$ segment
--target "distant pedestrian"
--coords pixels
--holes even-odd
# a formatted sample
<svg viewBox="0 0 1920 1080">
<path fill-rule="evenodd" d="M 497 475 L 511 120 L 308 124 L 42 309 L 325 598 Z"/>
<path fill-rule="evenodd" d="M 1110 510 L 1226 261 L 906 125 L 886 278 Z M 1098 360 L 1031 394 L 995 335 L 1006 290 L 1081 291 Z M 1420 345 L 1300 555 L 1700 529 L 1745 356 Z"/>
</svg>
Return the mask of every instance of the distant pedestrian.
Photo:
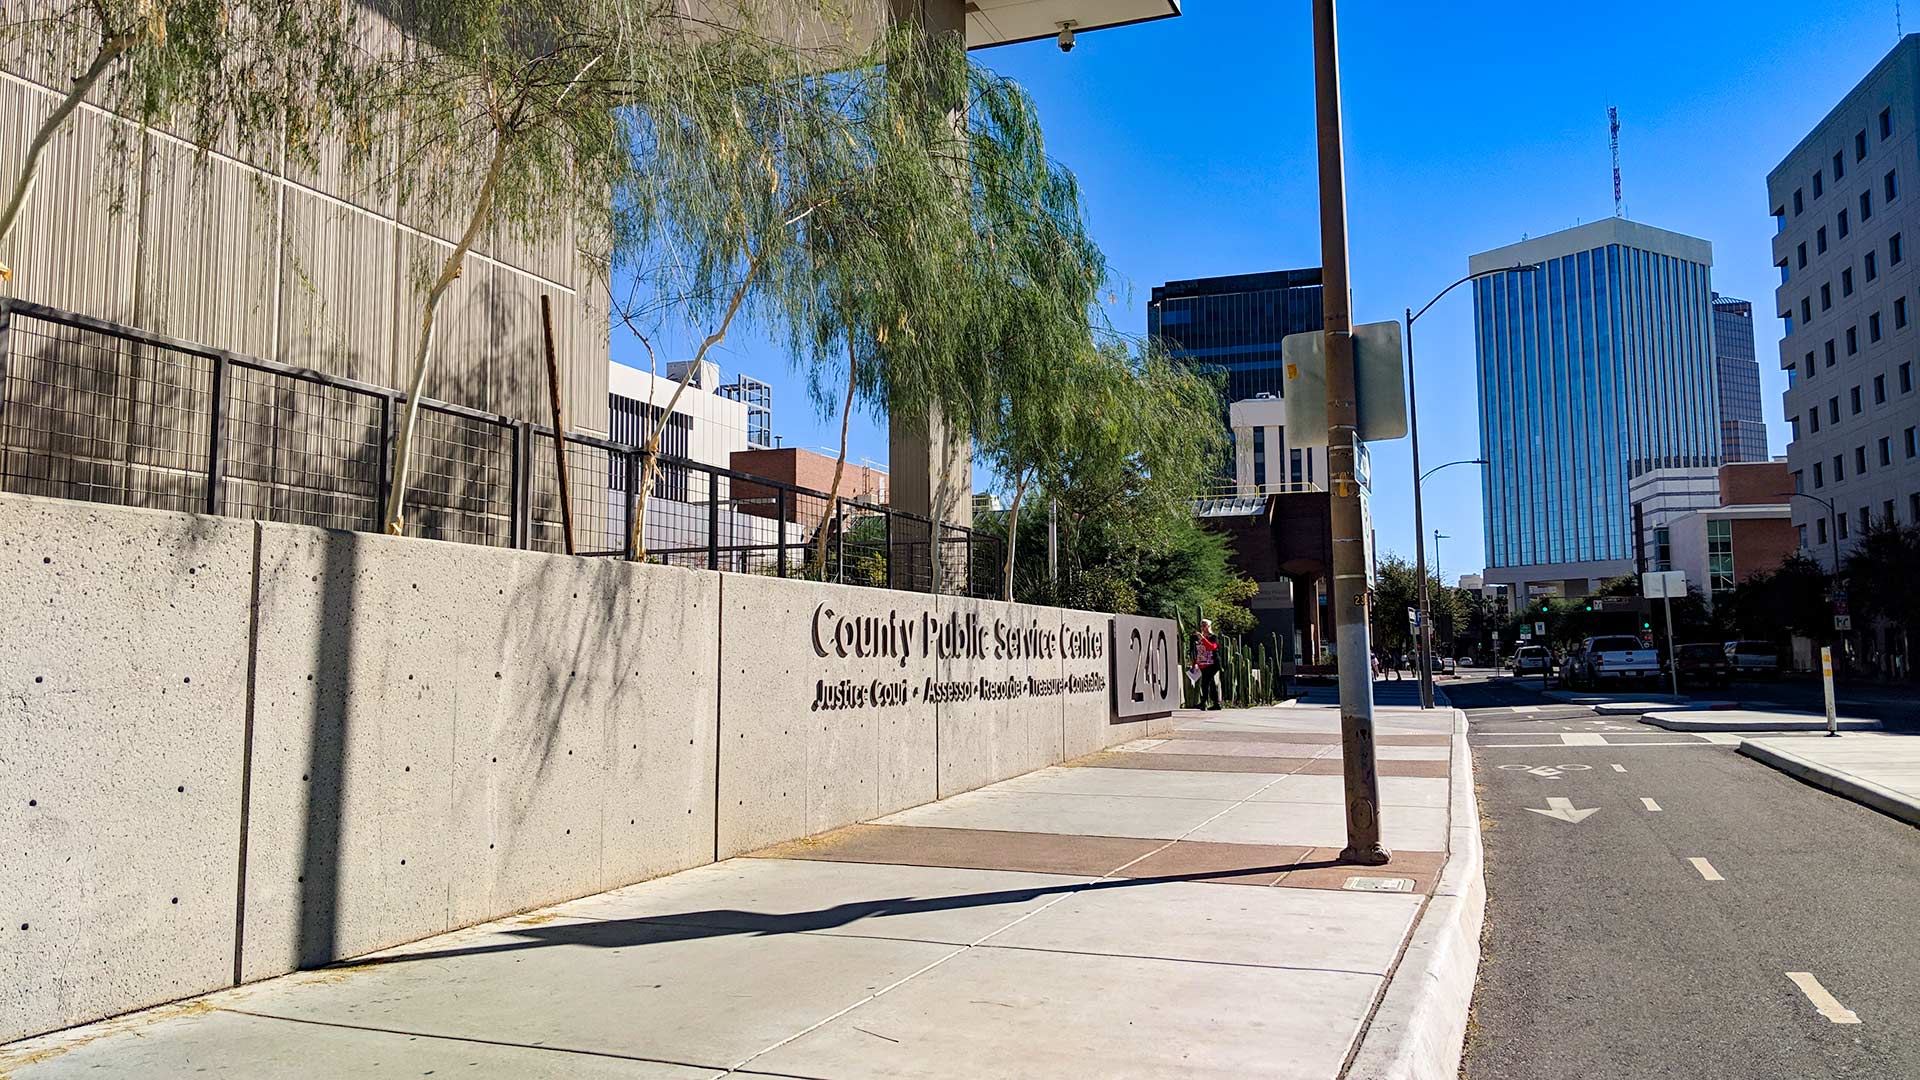
<svg viewBox="0 0 1920 1080">
<path fill-rule="evenodd" d="M 1201 709 L 1219 710 L 1222 706 L 1217 680 L 1219 644 L 1213 633 L 1213 626 L 1210 620 L 1202 618 L 1193 642 L 1193 663 L 1199 673 L 1198 694 Z"/>
</svg>

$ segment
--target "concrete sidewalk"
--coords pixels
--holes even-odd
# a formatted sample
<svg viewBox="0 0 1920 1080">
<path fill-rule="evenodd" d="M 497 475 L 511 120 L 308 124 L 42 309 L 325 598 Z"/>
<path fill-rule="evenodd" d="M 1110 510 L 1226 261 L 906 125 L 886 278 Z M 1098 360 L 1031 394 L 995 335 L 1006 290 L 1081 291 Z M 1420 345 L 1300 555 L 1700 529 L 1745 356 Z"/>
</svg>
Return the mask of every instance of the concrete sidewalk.
<svg viewBox="0 0 1920 1080">
<path fill-rule="evenodd" d="M 341 1076 L 624 1077 L 1339 1077 L 1454 1075 L 1473 981 L 1484 893 L 1463 714 L 1382 708 L 1377 732 L 1385 835 L 1396 856 L 1385 868 L 1352 868 L 1334 862 L 1345 835 L 1337 709 L 1301 705 L 1184 715 L 1177 731 L 836 832 L 362 958 L 0 1048 L 0 1074 L 19 1080 L 85 1075 L 281 1077 Z"/>
<path fill-rule="evenodd" d="M 1776 738 L 1743 740 L 1739 751 L 1813 785 L 1840 794 L 1916 826 L 1920 826 L 1920 736 L 1889 734 L 1866 734 L 1834 738 Z"/>
<path fill-rule="evenodd" d="M 1827 727 L 1825 715 L 1756 705 L 1751 707 L 1710 710 L 1668 710 L 1647 712 L 1640 717 L 1641 723 L 1667 730 L 1689 732 L 1752 732 L 1756 733 L 1824 731 Z M 1882 728 L 1879 720 L 1836 717 L 1835 728 L 1845 731 L 1873 731 Z"/>
</svg>

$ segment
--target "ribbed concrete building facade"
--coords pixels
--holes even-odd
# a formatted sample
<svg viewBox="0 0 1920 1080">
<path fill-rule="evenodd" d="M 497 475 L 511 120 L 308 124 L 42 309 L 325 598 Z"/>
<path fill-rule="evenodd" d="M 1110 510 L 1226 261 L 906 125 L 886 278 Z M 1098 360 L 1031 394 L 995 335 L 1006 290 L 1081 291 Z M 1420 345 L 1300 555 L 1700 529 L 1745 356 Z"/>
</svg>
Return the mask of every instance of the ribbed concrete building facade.
<svg viewBox="0 0 1920 1080">
<path fill-rule="evenodd" d="M 1904 524 L 1920 524 L 1920 393 L 1915 392 L 1920 345 L 1914 324 L 1920 303 L 1912 244 L 1920 241 L 1920 209 L 1908 187 L 1920 172 L 1920 35 L 1907 35 L 1768 175 L 1768 193 L 1776 227 L 1772 252 L 1781 276 L 1775 307 L 1784 327 L 1778 363 L 1790 374 L 1783 407 L 1793 436 L 1786 455 L 1794 489 L 1808 497 L 1792 498 L 1792 518 L 1801 547 L 1824 565 L 1834 565 L 1851 547 L 1868 521 L 1885 517 Z"/>
</svg>

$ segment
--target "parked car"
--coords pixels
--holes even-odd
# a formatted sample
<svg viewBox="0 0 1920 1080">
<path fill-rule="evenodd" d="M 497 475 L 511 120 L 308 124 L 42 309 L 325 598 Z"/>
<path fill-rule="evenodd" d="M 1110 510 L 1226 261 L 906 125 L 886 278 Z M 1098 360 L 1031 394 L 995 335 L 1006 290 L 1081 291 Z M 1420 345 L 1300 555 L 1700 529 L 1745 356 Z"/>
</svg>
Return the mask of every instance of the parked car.
<svg viewBox="0 0 1920 1080">
<path fill-rule="evenodd" d="M 1544 674 L 1550 672 L 1552 664 L 1552 656 L 1545 646 L 1522 646 L 1515 653 L 1511 665 L 1513 673 L 1516 677 L 1531 674 Z"/>
<path fill-rule="evenodd" d="M 1729 662 L 1723 646 L 1710 643 L 1691 643 L 1679 645 L 1674 662 L 1679 679 L 1682 683 L 1703 684 L 1725 687 L 1732 680 L 1732 666 Z"/>
<path fill-rule="evenodd" d="M 1455 659 L 1451 657 L 1443 657 L 1439 659 L 1440 669 L 1440 673 L 1444 675 L 1452 675 L 1457 674 L 1456 663 Z"/>
<path fill-rule="evenodd" d="M 1461 657 L 1457 659 L 1457 666 L 1462 669 L 1469 668 L 1476 665 L 1472 657 Z"/>
<path fill-rule="evenodd" d="M 1760 678 L 1773 679 L 1779 676 L 1779 648 L 1772 642 L 1743 640 L 1726 642 L 1723 647 L 1723 654 L 1734 678 Z"/>
<path fill-rule="evenodd" d="M 1569 685 L 1593 687 L 1606 683 L 1657 680 L 1663 671 L 1657 650 L 1646 647 L 1639 638 L 1628 635 L 1610 635 L 1587 638 L 1569 659 L 1566 678 Z"/>
</svg>

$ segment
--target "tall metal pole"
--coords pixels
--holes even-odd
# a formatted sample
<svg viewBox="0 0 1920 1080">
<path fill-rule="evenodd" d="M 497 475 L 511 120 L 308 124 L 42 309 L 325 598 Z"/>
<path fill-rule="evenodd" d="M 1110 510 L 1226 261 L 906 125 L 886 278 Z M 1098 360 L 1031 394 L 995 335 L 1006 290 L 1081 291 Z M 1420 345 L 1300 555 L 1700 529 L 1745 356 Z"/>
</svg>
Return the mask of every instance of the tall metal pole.
<svg viewBox="0 0 1920 1080">
<path fill-rule="evenodd" d="M 1386 864 L 1392 855 L 1381 843 L 1369 639 L 1363 493 L 1357 482 L 1357 410 L 1349 280 L 1342 135 L 1334 0 L 1313 0 L 1317 136 L 1326 367 L 1328 438 L 1334 601 L 1348 843 L 1340 860 L 1369 866 Z"/>
<path fill-rule="evenodd" d="M 1677 700 L 1680 695 L 1678 679 L 1677 651 L 1675 645 L 1673 622 L 1671 610 L 1671 587 L 1663 589 L 1663 600 L 1669 643 L 1669 666 L 1672 678 L 1672 693 Z"/>
<path fill-rule="evenodd" d="M 1421 708 L 1432 709 L 1434 702 L 1429 642 L 1430 605 L 1424 546 L 1420 541 L 1424 534 L 1417 395 L 1414 382 L 1413 327 L 1414 317 L 1410 307 L 1405 310 L 1405 334 L 1407 353 L 1407 375 L 1413 482 L 1413 507 L 1416 542 L 1417 607 L 1420 613 L 1420 626 L 1417 636 L 1415 661 Z"/>
</svg>

